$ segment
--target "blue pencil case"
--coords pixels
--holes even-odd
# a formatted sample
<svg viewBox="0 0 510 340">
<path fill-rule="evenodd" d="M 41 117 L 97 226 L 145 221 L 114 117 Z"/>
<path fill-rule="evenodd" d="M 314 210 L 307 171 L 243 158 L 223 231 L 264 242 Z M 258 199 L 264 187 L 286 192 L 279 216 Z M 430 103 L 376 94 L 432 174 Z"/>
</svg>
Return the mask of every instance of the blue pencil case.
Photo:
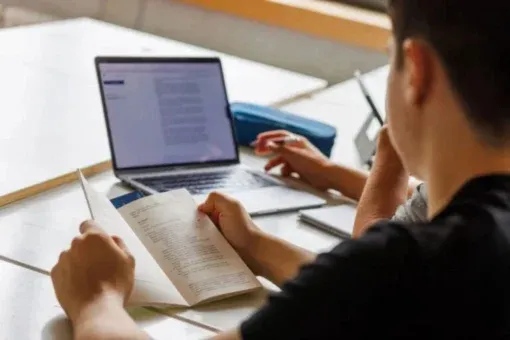
<svg viewBox="0 0 510 340">
<path fill-rule="evenodd" d="M 287 130 L 291 132 L 305 137 L 323 153 L 329 157 L 335 141 L 337 131 L 333 126 L 314 120 L 306 118 L 287 112 L 270 107 L 246 103 L 230 103 L 230 108 L 232 113 L 238 144 L 248 146 L 256 139 L 258 134 L 268 131 L 279 129 Z"/>
</svg>

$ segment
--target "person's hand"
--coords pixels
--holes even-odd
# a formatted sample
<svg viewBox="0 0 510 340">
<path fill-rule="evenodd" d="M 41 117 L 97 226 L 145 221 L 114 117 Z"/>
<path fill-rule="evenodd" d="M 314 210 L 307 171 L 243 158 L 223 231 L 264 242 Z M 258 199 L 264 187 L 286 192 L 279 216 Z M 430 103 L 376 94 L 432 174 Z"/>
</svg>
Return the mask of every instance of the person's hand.
<svg viewBox="0 0 510 340">
<path fill-rule="evenodd" d="M 94 221 L 86 221 L 80 225 L 81 236 L 76 237 L 73 241 L 69 250 L 62 252 L 58 262 L 52 270 L 51 275 L 57 299 L 70 319 L 74 323 L 87 308 L 102 299 L 107 299 L 110 307 L 112 302 L 122 308 L 130 295 L 134 284 L 134 275 L 135 261 L 122 240 L 117 236 L 110 237 L 99 228 Z"/>
<path fill-rule="evenodd" d="M 305 137 L 299 136 L 283 130 L 264 132 L 257 137 L 255 151 L 259 155 L 264 155 L 270 153 L 276 154 L 265 166 L 266 172 L 276 167 L 281 166 L 281 175 L 285 177 L 295 175 L 301 180 L 320 190 L 324 190 L 331 189 L 333 184 L 327 170 L 332 164 L 329 159 L 310 143 Z M 288 136 L 294 136 L 298 139 L 290 144 L 282 145 L 278 145 L 278 142 Z"/>
<path fill-rule="evenodd" d="M 391 140 L 389 130 L 387 125 L 384 125 L 379 132 L 378 136 L 376 156 L 375 159 L 374 166 L 382 167 L 386 170 L 393 173 L 397 170 L 400 172 L 404 171 L 404 167 L 400 158 L 400 157 L 396 151 Z"/>
<path fill-rule="evenodd" d="M 210 194 L 204 203 L 199 206 L 199 210 L 209 216 L 213 222 L 218 228 L 227 240 L 243 259 L 246 263 L 250 254 L 250 247 L 253 246 L 256 235 L 260 232 L 247 212 L 241 204 L 237 200 L 222 194 L 214 192 Z"/>
<path fill-rule="evenodd" d="M 398 206 L 404 203 L 408 195 L 408 190 L 409 176 L 402 164 L 401 160 L 392 143 L 388 129 L 385 125 L 379 132 L 375 160 L 371 172 L 364 188 L 363 193 L 358 203 L 356 216 L 353 231 L 353 238 L 357 238 L 364 234 L 367 229 L 372 226 L 378 221 L 384 219 L 392 219 Z"/>
</svg>

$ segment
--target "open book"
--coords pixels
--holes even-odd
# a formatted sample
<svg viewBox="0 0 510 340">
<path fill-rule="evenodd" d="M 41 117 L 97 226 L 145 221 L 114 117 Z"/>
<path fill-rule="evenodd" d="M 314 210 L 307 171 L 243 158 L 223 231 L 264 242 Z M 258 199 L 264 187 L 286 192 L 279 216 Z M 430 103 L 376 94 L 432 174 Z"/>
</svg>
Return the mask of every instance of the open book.
<svg viewBox="0 0 510 340">
<path fill-rule="evenodd" d="M 184 189 L 144 197 L 121 207 L 117 210 L 107 198 L 94 190 L 80 172 L 80 179 L 93 218 L 109 235 L 116 235 L 122 238 L 133 255 L 136 261 L 134 290 L 128 305 L 147 306 L 190 306 L 252 291 L 261 287 L 260 283 L 208 217 L 197 210 L 197 206 L 190 193 Z"/>
</svg>

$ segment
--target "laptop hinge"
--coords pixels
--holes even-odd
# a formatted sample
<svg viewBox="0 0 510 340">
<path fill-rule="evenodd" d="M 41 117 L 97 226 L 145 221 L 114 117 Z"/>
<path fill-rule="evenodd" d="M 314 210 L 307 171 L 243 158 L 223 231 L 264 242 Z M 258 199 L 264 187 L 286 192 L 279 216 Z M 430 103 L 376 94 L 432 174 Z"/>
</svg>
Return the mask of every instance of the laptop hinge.
<svg viewBox="0 0 510 340">
<path fill-rule="evenodd" d="M 195 171 L 204 170 L 208 170 L 212 171 L 216 170 L 234 168 L 240 166 L 240 163 L 234 162 L 235 163 L 209 164 L 211 163 L 198 165 L 179 166 L 159 167 L 155 167 L 139 169 L 130 169 L 114 170 L 114 174 L 118 177 L 123 176 L 127 176 L 132 177 L 132 176 L 152 174 L 173 173 Z"/>
</svg>

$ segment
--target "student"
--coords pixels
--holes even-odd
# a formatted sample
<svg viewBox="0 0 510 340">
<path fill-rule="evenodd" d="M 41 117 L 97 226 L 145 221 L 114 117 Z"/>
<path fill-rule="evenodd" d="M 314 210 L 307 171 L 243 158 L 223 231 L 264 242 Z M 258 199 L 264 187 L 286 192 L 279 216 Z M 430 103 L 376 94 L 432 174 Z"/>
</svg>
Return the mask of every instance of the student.
<svg viewBox="0 0 510 340">
<path fill-rule="evenodd" d="M 371 225 L 357 219 L 356 224 L 366 232 L 358 238 L 344 242 L 328 253 L 315 256 L 259 230 L 242 207 L 227 197 L 217 194 L 212 194 L 199 209 L 211 216 L 228 240 L 254 272 L 281 286 L 281 292 L 271 296 L 265 305 L 236 330 L 216 335 L 215 339 L 343 339 L 377 337 L 384 338 L 506 338 L 510 331 L 510 106 L 507 96 L 510 91 L 510 68 L 506 25 L 510 20 L 510 5 L 509 1 L 419 0 L 389 0 L 389 11 L 393 24 L 393 41 L 387 99 L 388 129 L 383 129 L 380 135 L 374 169 L 360 200 L 360 209 L 376 200 L 378 213 L 386 215 L 407 198 L 408 171 L 427 183 L 429 223 L 401 223 L 384 220 Z M 70 250 L 62 255 L 52 274 L 58 299 L 72 321 L 77 339 L 145 339 L 122 307 L 133 286 L 133 261 L 120 240 L 107 236 L 90 223 L 84 223 L 84 235 L 74 241 Z M 382 194 L 366 190 L 388 182 L 393 186 L 392 191 L 385 187 Z M 367 222 L 380 219 L 376 215 Z"/>
</svg>

